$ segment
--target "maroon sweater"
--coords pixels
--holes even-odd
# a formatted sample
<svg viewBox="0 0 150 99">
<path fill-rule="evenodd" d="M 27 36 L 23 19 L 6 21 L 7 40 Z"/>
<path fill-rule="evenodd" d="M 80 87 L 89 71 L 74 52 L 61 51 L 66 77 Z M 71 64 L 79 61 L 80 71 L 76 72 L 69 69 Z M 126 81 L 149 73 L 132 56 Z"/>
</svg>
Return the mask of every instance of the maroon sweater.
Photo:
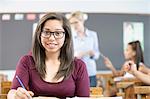
<svg viewBox="0 0 150 99">
<path fill-rule="evenodd" d="M 75 66 L 75 68 L 73 72 L 69 77 L 68 79 L 65 79 L 60 82 L 57 83 L 49 82 L 44 81 L 40 76 L 35 67 L 35 63 L 32 56 L 30 55 L 25 55 L 27 56 L 23 56 L 18 63 L 16 68 L 16 72 L 15 76 L 18 75 L 18 76 L 22 81 L 27 90 L 33 91 L 36 97 L 37 96 L 42 96 L 57 97 L 61 98 L 66 97 L 72 97 L 76 96 L 81 97 L 89 97 L 89 80 L 85 64 L 82 60 L 78 59 L 76 59 L 74 60 Z M 16 89 L 21 86 L 20 85 L 16 78 L 14 76 L 12 87 L 12 89 Z"/>
</svg>

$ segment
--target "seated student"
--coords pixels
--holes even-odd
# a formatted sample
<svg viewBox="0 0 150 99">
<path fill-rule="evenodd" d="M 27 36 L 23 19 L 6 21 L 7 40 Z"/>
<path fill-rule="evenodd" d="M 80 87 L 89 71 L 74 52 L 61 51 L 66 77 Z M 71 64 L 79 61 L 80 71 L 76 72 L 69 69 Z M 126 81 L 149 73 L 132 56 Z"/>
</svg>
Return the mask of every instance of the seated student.
<svg viewBox="0 0 150 99">
<path fill-rule="evenodd" d="M 127 74 L 131 76 L 129 77 L 134 77 L 127 67 L 125 66 L 127 65 L 129 60 L 134 62 L 135 64 L 139 64 L 140 62 L 144 63 L 143 53 L 141 47 L 140 42 L 138 41 L 132 41 L 134 42 L 129 42 L 125 51 L 124 54 L 126 60 L 121 69 L 122 70 L 116 70 L 115 68 L 109 59 L 110 58 L 105 57 L 104 62 L 107 67 L 111 70 L 114 76 L 115 77 L 119 76 L 123 76 Z M 115 94 L 115 92 L 113 92 L 113 91 L 117 91 L 115 87 L 114 90 L 112 87 L 112 91 L 113 89 L 112 93 L 109 89 L 110 93 L 108 92 L 107 92 L 106 96 L 110 96 Z"/>
<path fill-rule="evenodd" d="M 141 47 L 141 45 L 139 41 L 132 41 L 134 42 L 129 42 L 126 49 L 124 53 L 125 59 L 126 60 L 121 69 L 122 70 L 116 70 L 115 68 L 109 59 L 109 58 L 106 57 L 104 60 L 105 65 L 111 70 L 114 76 L 123 76 L 127 71 L 130 72 L 126 67 L 126 65 L 127 65 L 129 60 L 134 62 L 135 64 L 139 64 L 140 62 L 144 63 L 143 53 Z"/>
<path fill-rule="evenodd" d="M 16 70 L 15 76 L 12 83 L 12 87 L 8 94 L 8 99 L 26 99 L 34 95 L 35 97 L 39 96 L 56 97 L 61 98 L 78 96 L 79 97 L 88 97 L 89 95 L 89 80 L 87 70 L 85 64 L 82 60 L 75 58 L 74 57 L 72 39 L 71 31 L 69 23 L 67 19 L 62 14 L 54 13 L 48 13 L 40 20 L 36 29 L 35 34 L 33 40 L 32 55 L 26 55 L 21 58 L 17 65 Z M 21 79 L 25 88 L 22 88 L 19 82 L 15 77 L 17 77 Z"/>
<path fill-rule="evenodd" d="M 129 64 L 131 64 L 131 65 L 127 65 L 127 69 L 128 67 L 132 72 L 132 74 L 143 82 L 149 85 L 150 85 L 150 68 L 147 68 L 144 64 L 140 64 L 141 66 L 139 67 L 143 68 L 141 70 L 137 70 L 137 68 L 136 63 L 135 65 L 133 61 L 129 61 Z"/>
</svg>

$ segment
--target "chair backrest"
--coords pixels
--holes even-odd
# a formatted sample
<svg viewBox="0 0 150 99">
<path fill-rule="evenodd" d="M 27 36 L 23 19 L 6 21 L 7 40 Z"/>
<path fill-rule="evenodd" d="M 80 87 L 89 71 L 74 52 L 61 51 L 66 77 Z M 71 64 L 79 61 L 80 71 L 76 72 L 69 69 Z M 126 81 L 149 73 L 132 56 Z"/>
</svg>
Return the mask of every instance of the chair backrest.
<svg viewBox="0 0 150 99">
<path fill-rule="evenodd" d="M 0 95 L 0 99 L 7 99 L 7 95 L 11 87 L 11 81 L 2 81 L 0 84 L 0 91 L 1 91 Z"/>
<path fill-rule="evenodd" d="M 0 94 L 1 92 L 1 82 L 5 81 L 9 80 L 8 79 L 7 75 L 3 74 L 0 74 Z"/>
<path fill-rule="evenodd" d="M 101 87 L 90 87 L 90 97 L 97 97 L 102 96 L 103 90 Z"/>
<path fill-rule="evenodd" d="M 0 99 L 7 99 L 7 94 L 0 94 Z"/>
<path fill-rule="evenodd" d="M 97 82 L 98 85 L 96 86 L 102 86 L 103 90 L 103 95 L 106 96 L 112 96 L 112 91 L 111 91 L 113 87 L 114 89 L 115 84 L 113 80 L 113 75 L 110 71 L 110 73 L 100 73 L 96 74 Z"/>
<path fill-rule="evenodd" d="M 0 82 L 5 81 L 9 80 L 8 79 L 7 75 L 3 74 L 0 74 Z"/>
<path fill-rule="evenodd" d="M 134 86 L 134 92 L 137 96 L 137 99 L 150 99 L 150 86 Z"/>
<path fill-rule="evenodd" d="M 9 81 L 4 81 L 2 82 L 1 83 L 1 94 L 7 94 L 9 91 L 11 87 L 11 83 L 13 82 Z"/>
<path fill-rule="evenodd" d="M 126 99 L 134 99 L 135 97 L 134 92 L 134 88 L 132 87 L 136 86 L 143 85 L 143 84 L 144 83 L 139 80 L 135 78 L 130 79 L 132 78 L 125 78 L 127 79 L 123 78 L 125 79 L 120 80 L 122 81 L 116 82 L 116 86 L 119 92 L 118 91 L 117 96 L 123 95 L 121 96 L 124 97 Z"/>
</svg>

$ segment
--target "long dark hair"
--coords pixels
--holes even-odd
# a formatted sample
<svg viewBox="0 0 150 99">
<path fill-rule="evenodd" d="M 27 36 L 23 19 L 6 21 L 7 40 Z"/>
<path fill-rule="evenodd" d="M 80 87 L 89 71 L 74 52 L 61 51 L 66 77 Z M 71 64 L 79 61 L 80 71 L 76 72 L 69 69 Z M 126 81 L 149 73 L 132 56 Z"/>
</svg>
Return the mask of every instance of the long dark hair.
<svg viewBox="0 0 150 99">
<path fill-rule="evenodd" d="M 46 73 L 46 69 L 45 60 L 46 58 L 45 49 L 42 45 L 41 40 L 41 32 L 46 21 L 51 20 L 57 20 L 62 22 L 63 24 L 63 26 L 62 26 L 65 31 L 65 39 L 64 44 L 61 49 L 60 52 L 60 54 L 58 58 L 60 61 L 60 66 L 58 71 L 55 77 L 54 78 L 58 79 L 62 77 L 67 78 L 72 72 L 74 67 L 74 63 L 73 61 L 74 59 L 73 44 L 70 25 L 68 21 L 63 14 L 57 13 L 50 13 L 46 14 L 46 15 L 42 17 L 37 26 L 33 40 L 32 49 L 33 57 L 35 62 L 36 68 L 42 78 L 44 78 Z"/>
<path fill-rule="evenodd" d="M 139 40 L 131 42 L 127 43 L 132 46 L 132 48 L 136 53 L 135 60 L 137 67 L 138 70 L 139 64 L 140 62 L 144 63 L 143 51 L 142 50 L 141 45 Z"/>
</svg>

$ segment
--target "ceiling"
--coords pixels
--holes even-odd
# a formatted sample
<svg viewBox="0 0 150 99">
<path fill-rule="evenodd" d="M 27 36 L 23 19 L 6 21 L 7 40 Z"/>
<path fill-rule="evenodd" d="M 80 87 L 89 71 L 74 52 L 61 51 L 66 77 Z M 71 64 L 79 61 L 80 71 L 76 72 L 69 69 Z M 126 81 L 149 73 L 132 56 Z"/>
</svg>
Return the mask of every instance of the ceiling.
<svg viewBox="0 0 150 99">
<path fill-rule="evenodd" d="M 47 12 L 54 11 L 61 12 L 69 12 L 73 11 L 80 10 L 84 12 L 88 12 L 105 13 L 125 13 L 146 14 L 150 14 L 150 0 L 4 0 L 0 2 L 0 13 L 11 12 Z"/>
</svg>

